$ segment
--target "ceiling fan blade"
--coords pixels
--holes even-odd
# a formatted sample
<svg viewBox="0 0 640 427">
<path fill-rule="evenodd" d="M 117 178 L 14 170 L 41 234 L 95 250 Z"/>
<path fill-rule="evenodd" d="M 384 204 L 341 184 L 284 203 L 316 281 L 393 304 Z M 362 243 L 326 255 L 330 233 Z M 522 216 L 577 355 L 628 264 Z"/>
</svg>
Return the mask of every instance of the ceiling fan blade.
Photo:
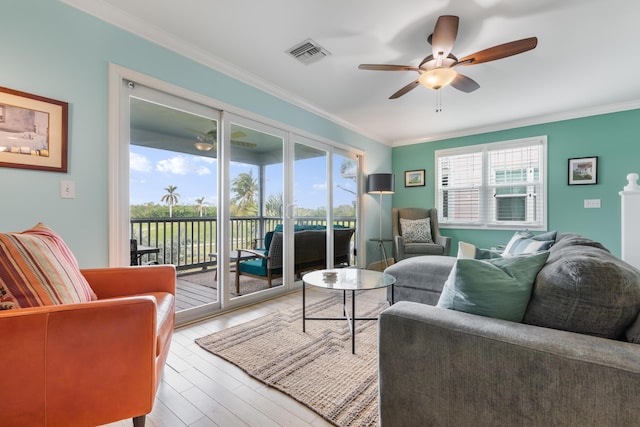
<svg viewBox="0 0 640 427">
<path fill-rule="evenodd" d="M 495 46 L 475 53 L 467 56 L 459 60 L 458 65 L 473 65 L 500 59 L 528 51 L 534 49 L 537 45 L 537 37 L 531 37 L 529 38 L 523 39 Z"/>
<path fill-rule="evenodd" d="M 407 93 L 419 85 L 419 80 L 415 80 L 402 88 L 389 97 L 389 99 L 395 99 L 400 97 Z"/>
<path fill-rule="evenodd" d="M 445 15 L 439 17 L 436 23 L 432 37 L 432 49 L 434 58 L 438 59 L 438 58 L 441 53 L 441 58 L 447 58 L 452 49 L 456 39 L 458 31 L 459 17 L 449 15 Z"/>
<path fill-rule="evenodd" d="M 468 93 L 472 92 L 476 90 L 480 87 L 479 84 L 472 79 L 464 75 L 458 74 L 450 84 L 450 85 L 459 90 L 463 92 Z"/>
<path fill-rule="evenodd" d="M 412 66 L 399 65 L 381 64 L 360 64 L 357 68 L 364 70 L 389 71 L 418 71 L 418 67 Z"/>
</svg>

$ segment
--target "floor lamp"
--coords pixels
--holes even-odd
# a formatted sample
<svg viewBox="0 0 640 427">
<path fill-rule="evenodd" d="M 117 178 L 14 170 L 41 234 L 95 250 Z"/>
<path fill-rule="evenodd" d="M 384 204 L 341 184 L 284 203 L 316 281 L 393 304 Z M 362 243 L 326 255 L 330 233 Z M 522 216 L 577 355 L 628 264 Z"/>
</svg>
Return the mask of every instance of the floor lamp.
<svg viewBox="0 0 640 427">
<path fill-rule="evenodd" d="M 395 190 L 394 174 L 381 173 L 377 174 L 372 174 L 368 175 L 368 193 L 373 194 L 379 194 L 379 239 L 370 239 L 377 242 L 376 252 L 380 250 L 383 256 L 384 256 L 385 266 L 388 267 L 388 259 L 384 245 L 384 240 L 382 237 L 382 194 L 393 194 Z M 391 241 L 389 238 L 387 241 Z"/>
</svg>

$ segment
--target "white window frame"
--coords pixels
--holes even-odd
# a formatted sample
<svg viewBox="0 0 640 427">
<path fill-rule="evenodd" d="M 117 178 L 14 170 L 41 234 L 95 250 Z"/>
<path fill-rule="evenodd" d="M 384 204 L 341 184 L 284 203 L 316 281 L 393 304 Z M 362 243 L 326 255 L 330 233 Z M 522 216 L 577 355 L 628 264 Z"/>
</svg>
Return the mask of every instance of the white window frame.
<svg viewBox="0 0 640 427">
<path fill-rule="evenodd" d="M 438 219 L 440 228 L 497 229 L 506 229 L 517 230 L 521 229 L 538 230 L 547 230 L 547 216 L 548 206 L 547 189 L 548 185 L 547 170 L 547 135 L 461 147 L 435 151 L 435 204 L 438 208 Z M 479 199 L 476 207 L 479 213 L 477 220 L 468 220 L 445 218 L 443 214 L 443 199 L 446 188 L 443 184 L 443 175 L 441 169 L 440 160 L 447 157 L 474 154 L 481 155 L 481 177 L 479 181 L 468 186 L 468 189 L 477 190 Z M 490 178 L 489 153 L 498 150 L 507 150 L 522 147 L 540 147 L 541 153 L 538 168 L 540 184 L 522 185 L 524 184 L 503 185 L 496 183 L 492 183 Z M 543 204 L 539 209 L 527 209 L 528 212 L 535 212 L 538 217 L 531 215 L 523 221 L 497 221 L 497 213 L 492 210 L 496 189 L 501 187 L 527 186 L 527 206 L 532 207 L 536 204 Z M 534 170 L 528 170 L 527 175 L 527 182 L 533 182 Z M 521 197 L 516 195 L 505 195 L 497 197 Z M 453 187 L 457 189 L 465 189 L 466 187 Z"/>
</svg>

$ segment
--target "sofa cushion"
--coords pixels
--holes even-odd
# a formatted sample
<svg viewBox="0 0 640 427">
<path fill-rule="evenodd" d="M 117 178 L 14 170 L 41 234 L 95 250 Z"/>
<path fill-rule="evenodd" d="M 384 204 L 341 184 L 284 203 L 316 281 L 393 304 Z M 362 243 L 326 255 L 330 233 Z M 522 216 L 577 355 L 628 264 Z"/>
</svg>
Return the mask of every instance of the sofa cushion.
<svg viewBox="0 0 640 427">
<path fill-rule="evenodd" d="M 640 309 L 640 272 L 628 264 L 612 255 L 598 243 L 576 235 L 563 235 L 551 249 L 548 262 L 538 275 L 524 319 L 524 323 L 608 338 L 622 339 L 626 330 L 635 320 Z"/>
<path fill-rule="evenodd" d="M 244 261 L 239 264 L 241 272 L 257 276 L 267 277 L 268 273 L 267 270 L 266 265 L 263 264 L 264 259 L 256 259 Z M 275 268 L 271 270 L 273 275 L 281 274 L 282 270 L 281 268 Z"/>
<path fill-rule="evenodd" d="M 41 223 L 31 229 L 20 233 L 0 233 L 0 295 L 3 301 L 0 305 L 0 309 L 21 308 L 48 305 L 85 302 L 96 300 L 96 296 L 80 271 L 76 259 L 63 241 L 53 230 Z"/>
<path fill-rule="evenodd" d="M 437 306 L 479 315 L 518 322 L 522 321 L 531 294 L 531 290 L 536 276 L 548 258 L 549 253 L 545 251 L 533 254 L 483 260 L 469 259 L 458 259 L 451 272 L 445 284 Z"/>
<path fill-rule="evenodd" d="M 408 242 L 431 243 L 432 241 L 430 218 L 417 219 L 415 220 L 400 218 L 401 233 L 403 238 Z"/>
<path fill-rule="evenodd" d="M 439 245 L 435 243 L 417 242 L 404 242 L 404 250 L 405 256 L 418 255 L 443 255 L 444 250 L 443 246 Z"/>
<path fill-rule="evenodd" d="M 456 260 L 454 257 L 437 255 L 429 255 L 406 258 L 385 269 L 385 273 L 389 274 L 396 278 L 395 289 L 403 287 L 416 289 L 422 291 L 428 291 L 435 292 L 439 294 L 442 290 L 444 283 L 449 275 Z"/>
<path fill-rule="evenodd" d="M 555 231 L 534 235 L 531 232 L 526 231 L 522 232 L 516 232 L 504 249 L 502 256 L 510 256 L 522 254 L 528 254 L 537 252 L 547 250 L 555 243 L 557 232 Z"/>
</svg>

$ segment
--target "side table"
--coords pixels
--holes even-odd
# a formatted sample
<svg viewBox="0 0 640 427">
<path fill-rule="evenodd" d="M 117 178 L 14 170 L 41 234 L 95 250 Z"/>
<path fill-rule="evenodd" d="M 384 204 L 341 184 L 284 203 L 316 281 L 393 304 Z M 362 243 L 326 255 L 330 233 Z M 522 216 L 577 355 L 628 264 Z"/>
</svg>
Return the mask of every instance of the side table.
<svg viewBox="0 0 640 427">
<path fill-rule="evenodd" d="M 303 332 L 306 332 L 306 321 L 311 320 L 347 320 L 351 334 L 352 354 L 355 354 L 355 320 L 378 320 L 378 317 L 373 318 L 357 317 L 355 312 L 356 308 L 356 291 L 369 290 L 388 287 L 391 286 L 392 304 L 394 303 L 394 286 L 396 279 L 392 276 L 385 273 L 367 270 L 352 268 L 343 268 L 345 269 L 325 270 L 319 270 L 305 274 L 302 278 L 302 324 Z M 306 285 L 310 285 L 315 287 L 328 289 L 339 290 L 343 291 L 343 309 L 344 317 L 307 317 L 306 312 Z M 351 291 L 351 304 L 350 311 L 347 302 L 347 292 Z"/>
</svg>

